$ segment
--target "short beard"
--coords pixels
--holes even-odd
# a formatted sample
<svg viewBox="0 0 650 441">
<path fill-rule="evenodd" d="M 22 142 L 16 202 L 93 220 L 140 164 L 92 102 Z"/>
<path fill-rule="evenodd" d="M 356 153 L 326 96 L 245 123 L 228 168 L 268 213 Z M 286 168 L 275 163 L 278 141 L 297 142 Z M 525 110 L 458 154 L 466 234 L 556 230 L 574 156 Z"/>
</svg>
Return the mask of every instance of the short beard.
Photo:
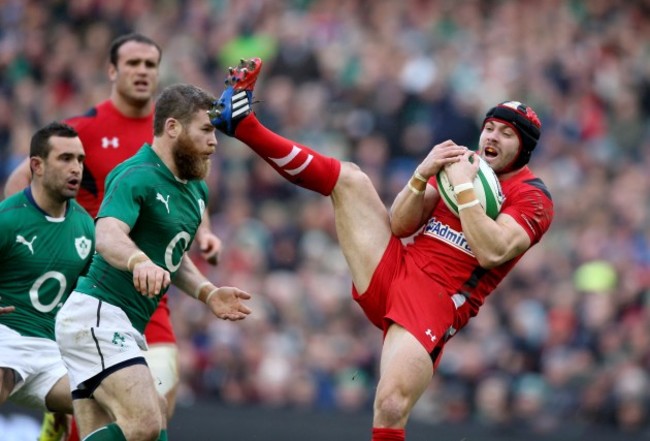
<svg viewBox="0 0 650 441">
<path fill-rule="evenodd" d="M 177 142 L 172 151 L 175 165 L 180 179 L 187 180 L 197 180 L 204 179 L 208 175 L 210 168 L 210 160 L 202 157 L 187 135 L 183 133 L 179 137 Z"/>
</svg>

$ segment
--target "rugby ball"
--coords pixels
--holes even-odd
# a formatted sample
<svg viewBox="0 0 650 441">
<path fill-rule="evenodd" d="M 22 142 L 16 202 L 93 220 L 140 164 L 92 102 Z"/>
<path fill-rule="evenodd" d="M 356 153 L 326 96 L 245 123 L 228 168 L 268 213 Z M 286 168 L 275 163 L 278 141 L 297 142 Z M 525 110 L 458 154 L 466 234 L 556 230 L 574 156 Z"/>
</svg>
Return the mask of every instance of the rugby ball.
<svg viewBox="0 0 650 441">
<path fill-rule="evenodd" d="M 473 183 L 475 193 L 481 205 L 489 217 L 494 219 L 498 216 L 505 198 L 499 181 L 495 173 L 485 160 L 477 155 L 471 157 L 479 159 L 479 169 Z M 440 196 L 451 212 L 458 216 L 457 199 L 449 180 L 443 167 L 436 176 Z"/>
</svg>

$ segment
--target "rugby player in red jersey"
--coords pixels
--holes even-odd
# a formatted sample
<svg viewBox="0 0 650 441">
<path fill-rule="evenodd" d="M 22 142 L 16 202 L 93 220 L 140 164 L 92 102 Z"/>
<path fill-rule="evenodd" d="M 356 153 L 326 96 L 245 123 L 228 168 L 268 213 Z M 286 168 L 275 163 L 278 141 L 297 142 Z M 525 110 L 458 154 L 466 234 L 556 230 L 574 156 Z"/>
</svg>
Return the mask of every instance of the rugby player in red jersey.
<svg viewBox="0 0 650 441">
<path fill-rule="evenodd" d="M 554 213 L 552 200 L 544 184 L 526 165 L 540 137 L 541 122 L 531 108 L 517 101 L 503 102 L 490 109 L 484 119 L 477 153 L 448 140 L 435 146 L 417 167 L 409 181 L 397 196 L 388 212 L 368 176 L 355 164 L 324 156 L 308 147 L 275 134 L 261 124 L 251 109 L 253 88 L 261 67 L 261 59 L 242 60 L 229 74 L 226 89 L 210 111 L 212 124 L 226 134 L 244 142 L 289 182 L 330 197 L 334 208 L 336 230 L 340 246 L 349 266 L 353 283 L 353 297 L 373 324 L 383 330 L 384 336 L 380 365 L 380 377 L 375 394 L 372 441 L 400 441 L 405 439 L 405 429 L 411 410 L 430 382 L 446 342 L 475 316 L 487 297 L 530 247 L 537 243 L 550 226 Z M 494 220 L 487 216 L 476 196 L 472 183 L 477 174 L 479 162 L 471 159 L 476 153 L 482 156 L 498 175 L 505 198 L 500 214 Z M 454 215 L 440 199 L 434 176 L 444 168 L 458 198 L 459 216 Z M 406 245 L 399 239 L 414 236 L 414 240 Z"/>
<path fill-rule="evenodd" d="M 65 122 L 76 129 L 86 152 L 86 157 L 81 187 L 76 200 L 95 218 L 103 199 L 106 176 L 115 166 L 133 155 L 146 143 L 151 143 L 153 139 L 153 123 L 154 95 L 159 82 L 159 69 L 162 53 L 161 48 L 152 40 L 144 35 L 133 33 L 117 37 L 110 46 L 108 73 L 112 85 L 110 97 L 89 110 L 84 115 L 68 118 Z M 146 352 L 147 362 L 151 368 L 159 392 L 168 399 L 168 418 L 173 414 L 178 380 L 178 355 L 175 336 L 171 325 L 167 294 L 161 301 L 144 332 L 149 348 Z M 219 238 L 212 233 L 206 209 L 203 222 L 196 236 L 202 255 L 210 264 L 216 264 L 221 246 Z M 5 187 L 5 195 L 13 194 L 28 186 L 31 178 L 28 159 L 10 175 Z M 52 420 L 53 416 L 49 415 L 46 419 Z"/>
</svg>

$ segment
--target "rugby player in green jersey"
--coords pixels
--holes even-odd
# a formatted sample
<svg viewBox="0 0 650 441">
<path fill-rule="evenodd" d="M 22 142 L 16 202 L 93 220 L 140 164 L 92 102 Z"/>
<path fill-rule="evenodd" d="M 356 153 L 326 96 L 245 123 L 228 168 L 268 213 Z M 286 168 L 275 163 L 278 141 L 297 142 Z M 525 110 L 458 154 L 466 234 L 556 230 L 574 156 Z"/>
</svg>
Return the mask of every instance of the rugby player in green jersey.
<svg viewBox="0 0 650 441">
<path fill-rule="evenodd" d="M 216 287 L 202 275 L 186 253 L 192 242 L 207 204 L 208 190 L 203 180 L 210 168 L 210 156 L 216 149 L 215 131 L 207 114 L 215 98 L 197 87 L 179 84 L 166 88 L 157 99 L 154 112 L 154 139 L 152 145 L 145 145 L 132 157 L 113 169 L 106 179 L 106 192 L 96 220 L 97 252 L 86 276 L 80 278 L 77 287 L 57 316 L 56 337 L 70 377 L 75 417 L 81 438 L 87 441 L 104 440 L 166 440 L 164 401 L 156 392 L 153 379 L 141 352 L 147 347 L 142 333 L 158 302 L 171 283 L 205 303 L 217 317 L 227 320 L 241 320 L 251 312 L 243 301 L 251 298 L 248 293 L 233 287 Z"/>
<path fill-rule="evenodd" d="M 92 217 L 74 200 L 80 186 L 85 155 L 82 144 L 75 130 L 68 125 L 54 122 L 36 131 L 31 140 L 30 151 L 30 164 L 32 179 L 30 186 L 0 203 L 0 405 L 8 399 L 16 403 L 39 409 L 72 413 L 72 403 L 68 377 L 56 343 L 54 329 L 55 317 L 71 291 L 78 277 L 88 266 L 94 252 L 95 235 Z"/>
</svg>

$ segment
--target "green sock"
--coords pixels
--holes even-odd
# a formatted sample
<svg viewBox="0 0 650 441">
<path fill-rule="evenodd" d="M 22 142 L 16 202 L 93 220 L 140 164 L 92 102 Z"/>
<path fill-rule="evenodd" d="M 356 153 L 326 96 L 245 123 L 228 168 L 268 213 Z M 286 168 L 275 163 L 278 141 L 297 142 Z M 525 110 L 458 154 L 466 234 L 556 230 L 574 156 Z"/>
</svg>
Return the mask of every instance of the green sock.
<svg viewBox="0 0 650 441">
<path fill-rule="evenodd" d="M 166 429 L 162 429 L 160 433 L 157 441 L 168 441 L 167 431 Z"/>
<path fill-rule="evenodd" d="M 120 427 L 116 423 L 112 423 L 108 425 L 100 428 L 90 434 L 81 441 L 127 441 Z"/>
</svg>

